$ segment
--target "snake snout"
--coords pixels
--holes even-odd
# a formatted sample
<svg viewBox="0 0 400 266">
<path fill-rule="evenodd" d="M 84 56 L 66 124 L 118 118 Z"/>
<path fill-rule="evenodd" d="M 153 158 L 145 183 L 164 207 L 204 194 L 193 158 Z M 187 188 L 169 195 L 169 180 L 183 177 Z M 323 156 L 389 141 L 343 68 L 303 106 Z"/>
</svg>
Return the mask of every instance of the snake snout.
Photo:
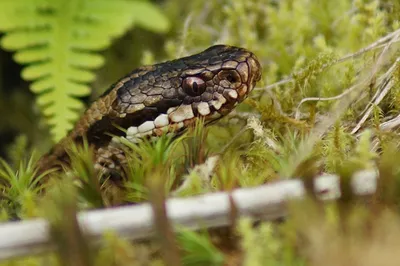
<svg viewBox="0 0 400 266">
<path fill-rule="evenodd" d="M 257 82 L 261 80 L 261 76 L 262 68 L 260 63 L 256 56 L 253 53 L 241 48 L 242 53 L 237 57 L 238 64 L 235 68 L 235 72 L 236 71 L 240 77 L 240 84 L 235 88 L 234 88 L 238 95 L 237 102 L 239 103 L 246 99 L 249 94 L 255 86 Z"/>
<path fill-rule="evenodd" d="M 260 63 L 256 56 L 253 53 L 250 58 L 249 58 L 247 62 L 249 65 L 250 70 L 250 74 L 249 87 L 251 91 L 255 86 L 257 82 L 261 80 L 262 68 Z"/>
</svg>

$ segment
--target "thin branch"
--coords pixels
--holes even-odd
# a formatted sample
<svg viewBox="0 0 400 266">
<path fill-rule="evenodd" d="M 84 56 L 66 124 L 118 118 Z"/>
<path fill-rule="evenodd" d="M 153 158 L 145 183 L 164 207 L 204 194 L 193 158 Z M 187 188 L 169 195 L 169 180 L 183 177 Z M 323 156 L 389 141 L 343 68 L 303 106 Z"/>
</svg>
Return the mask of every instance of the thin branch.
<svg viewBox="0 0 400 266">
<path fill-rule="evenodd" d="M 398 115 L 398 116 L 392 119 L 387 121 L 380 124 L 380 130 L 385 131 L 390 131 L 399 126 L 400 126 L 400 115 Z"/>
<path fill-rule="evenodd" d="M 345 96 L 358 87 L 355 85 L 351 87 L 350 87 L 340 94 L 332 97 L 311 97 L 303 98 L 298 105 L 296 109 L 295 115 L 295 119 L 297 120 L 300 119 L 300 113 L 301 115 L 300 109 L 301 105 L 306 102 L 311 101 L 325 101 L 336 100 L 341 98 Z"/>
<path fill-rule="evenodd" d="M 249 129 L 248 127 L 244 127 L 242 128 L 241 128 L 239 132 L 238 132 L 232 137 L 228 143 L 224 145 L 218 154 L 224 154 L 229 147 L 241 136 L 242 136 L 245 131 Z"/>
<path fill-rule="evenodd" d="M 336 64 L 344 62 L 350 59 L 353 59 L 358 57 L 372 50 L 383 48 L 386 46 L 386 42 L 391 39 L 399 33 L 400 33 L 400 30 L 399 30 L 392 32 L 393 33 L 387 35 L 376 42 L 375 42 L 367 47 L 364 48 L 354 53 L 350 53 L 335 61 L 333 64 Z M 400 41 L 398 40 L 396 40 L 392 42 L 395 43 Z"/>
<path fill-rule="evenodd" d="M 248 112 L 240 112 L 236 110 L 234 110 L 226 116 L 230 117 L 228 118 L 235 118 L 247 120 L 248 119 L 251 117 L 261 118 L 260 117 L 262 116 L 258 113 Z"/>
<path fill-rule="evenodd" d="M 287 78 L 274 83 L 266 86 L 262 88 L 254 88 L 255 91 L 265 90 L 269 90 L 275 87 L 279 87 L 280 86 L 294 81 L 294 79 L 291 74 L 291 76 Z"/>
</svg>

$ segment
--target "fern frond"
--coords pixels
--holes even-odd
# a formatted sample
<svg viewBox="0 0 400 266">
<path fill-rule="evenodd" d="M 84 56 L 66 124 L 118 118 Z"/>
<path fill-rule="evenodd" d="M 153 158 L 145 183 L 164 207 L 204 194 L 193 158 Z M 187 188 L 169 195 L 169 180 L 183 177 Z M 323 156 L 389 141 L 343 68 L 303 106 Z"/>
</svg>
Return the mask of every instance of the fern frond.
<svg viewBox="0 0 400 266">
<path fill-rule="evenodd" d="M 153 31 L 162 32 L 168 28 L 168 22 L 162 13 L 153 5 L 143 1 L 109 0 L 22 0 L 16 1 L 6 0 L 0 2 L 0 32 L 6 32 L 0 43 L 5 50 L 15 51 L 14 60 L 21 64 L 27 64 L 21 74 L 25 80 L 32 81 L 31 90 L 38 95 L 37 102 L 47 119 L 54 141 L 61 139 L 72 126 L 79 115 L 79 111 L 83 108 L 83 104 L 77 97 L 87 96 L 90 92 L 88 84 L 95 79 L 94 69 L 98 68 L 104 64 L 104 58 L 97 52 L 106 48 L 111 44 L 112 39 L 122 35 L 135 24 Z"/>
</svg>

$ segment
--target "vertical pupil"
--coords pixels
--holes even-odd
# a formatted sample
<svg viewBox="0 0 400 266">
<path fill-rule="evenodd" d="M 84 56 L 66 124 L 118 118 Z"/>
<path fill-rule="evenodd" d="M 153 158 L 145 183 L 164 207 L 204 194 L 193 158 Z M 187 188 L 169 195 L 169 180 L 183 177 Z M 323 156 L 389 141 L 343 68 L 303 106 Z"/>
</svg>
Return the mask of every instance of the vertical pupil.
<svg viewBox="0 0 400 266">
<path fill-rule="evenodd" d="M 193 82 L 193 91 L 196 93 L 198 93 L 198 84 L 195 82 Z"/>
</svg>

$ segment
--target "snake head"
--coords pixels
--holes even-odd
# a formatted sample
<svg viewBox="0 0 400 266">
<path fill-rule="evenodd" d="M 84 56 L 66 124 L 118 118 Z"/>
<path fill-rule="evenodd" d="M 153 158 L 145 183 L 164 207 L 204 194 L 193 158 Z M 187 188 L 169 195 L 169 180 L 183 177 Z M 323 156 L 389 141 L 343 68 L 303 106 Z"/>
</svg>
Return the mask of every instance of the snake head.
<svg viewBox="0 0 400 266">
<path fill-rule="evenodd" d="M 231 111 L 236 105 L 244 100 L 261 78 L 261 66 L 255 55 L 246 49 L 223 45 L 215 45 L 200 53 L 190 56 L 150 66 L 138 68 L 117 82 L 87 109 L 68 136 L 59 142 L 47 155 L 43 156 L 39 164 L 39 172 L 59 164 L 68 163 L 68 156 L 65 149 L 71 142 L 82 143 L 84 136 L 90 144 L 95 146 L 96 160 L 96 167 L 103 169 L 112 169 L 123 160 L 118 158 L 123 154 L 113 140 L 113 136 L 121 136 L 133 142 L 138 142 L 145 137 L 155 137 L 165 134 L 177 134 L 203 118 L 206 124 L 217 120 Z"/>
<path fill-rule="evenodd" d="M 256 82 L 260 80 L 261 76 L 261 66 L 254 54 L 242 48 L 223 45 L 217 45 L 211 47 L 197 55 L 185 58 L 183 60 L 187 66 L 180 76 L 182 80 L 182 85 L 177 91 L 179 95 L 183 98 L 183 104 L 176 107 L 176 110 L 171 114 L 171 118 L 179 121 L 175 117 L 177 113 L 187 112 L 190 106 L 193 112 L 193 117 L 203 117 L 207 121 L 213 120 L 229 113 L 236 105 L 244 100 L 255 86 Z"/>
<path fill-rule="evenodd" d="M 236 105 L 244 100 L 261 78 L 261 66 L 255 55 L 246 49 L 223 45 L 215 45 L 197 54 L 178 59 L 140 68 L 132 72 L 114 85 L 88 110 L 87 116 L 94 121 L 84 122 L 90 126 L 87 132 L 89 140 L 98 141 L 105 140 L 105 132 L 117 135 L 123 135 L 120 130 L 116 130 L 114 125 L 126 129 L 126 138 L 136 143 L 143 137 L 159 136 L 166 133 L 175 133 L 180 132 L 200 119 L 204 119 L 206 124 L 213 122 L 230 112 Z M 93 118 L 95 113 L 98 118 Z M 100 107 L 104 108 L 98 111 Z"/>
</svg>

